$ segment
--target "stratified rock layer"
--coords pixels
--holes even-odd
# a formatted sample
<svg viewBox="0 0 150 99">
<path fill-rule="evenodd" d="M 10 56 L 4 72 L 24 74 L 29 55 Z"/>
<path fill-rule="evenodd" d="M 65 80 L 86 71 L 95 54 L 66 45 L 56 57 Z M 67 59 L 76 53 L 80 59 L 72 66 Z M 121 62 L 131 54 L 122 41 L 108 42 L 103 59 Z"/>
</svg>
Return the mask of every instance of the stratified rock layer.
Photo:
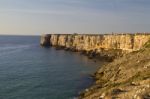
<svg viewBox="0 0 150 99">
<path fill-rule="evenodd" d="M 43 35 L 41 38 L 41 45 L 48 45 L 65 48 L 71 49 L 79 51 L 94 51 L 95 53 L 99 53 L 103 51 L 104 50 L 108 50 L 113 49 L 122 50 L 124 52 L 131 52 L 137 50 L 138 50 L 149 40 L 150 36 L 150 34 L 145 34 L 139 33 L 141 34 L 103 34 L 99 35 L 95 34 L 91 35 L 87 34 L 51 34 Z"/>
</svg>

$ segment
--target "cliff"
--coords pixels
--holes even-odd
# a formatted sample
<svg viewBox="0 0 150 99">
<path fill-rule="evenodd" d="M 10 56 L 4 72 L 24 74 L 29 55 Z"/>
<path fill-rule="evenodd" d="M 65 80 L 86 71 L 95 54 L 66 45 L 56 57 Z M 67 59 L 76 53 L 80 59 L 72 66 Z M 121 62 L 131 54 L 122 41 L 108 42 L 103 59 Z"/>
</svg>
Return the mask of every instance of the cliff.
<svg viewBox="0 0 150 99">
<path fill-rule="evenodd" d="M 140 33 L 142 34 L 114 34 L 96 35 L 97 34 L 93 35 L 85 34 L 86 35 L 78 34 L 52 34 L 42 35 L 41 40 L 41 45 L 50 44 L 53 46 L 59 46 L 69 48 L 73 48 L 79 51 L 82 50 L 87 50 L 85 51 L 94 50 L 101 51 L 101 49 L 120 49 L 126 51 L 133 51 L 138 50 L 149 40 L 150 36 L 150 34 L 144 34 Z"/>
<path fill-rule="evenodd" d="M 127 53 L 138 50 L 150 39 L 150 34 L 144 34 L 140 33 L 142 34 L 103 34 L 99 35 L 97 34 L 93 35 L 85 34 L 49 34 L 41 36 L 41 45 L 45 46 L 49 46 L 50 45 L 56 47 L 58 48 L 56 49 L 61 49 L 63 48 L 67 50 L 78 51 L 79 51 L 91 57 L 97 57 L 101 59 L 105 59 L 111 61 L 117 56 L 121 56 L 125 53 Z"/>
<path fill-rule="evenodd" d="M 50 46 L 50 41 L 49 43 L 51 35 L 49 34 L 43 34 L 41 37 L 40 44 L 43 46 Z"/>
<path fill-rule="evenodd" d="M 150 56 L 150 34 L 145 34 L 140 33 L 142 34 L 115 34 L 91 35 L 85 34 L 87 35 L 79 34 L 55 34 L 43 35 L 41 38 L 41 45 L 46 46 L 53 46 L 57 48 L 58 49 L 62 49 L 81 52 L 91 57 L 97 57 L 101 59 L 105 59 L 110 61 L 114 60 L 114 61 L 108 64 L 103 66 L 99 69 L 97 71 L 94 75 L 95 81 L 95 83 L 89 88 L 84 91 L 80 93 L 79 99 L 150 99 Z M 117 56 L 123 56 L 121 57 L 115 57 Z"/>
</svg>

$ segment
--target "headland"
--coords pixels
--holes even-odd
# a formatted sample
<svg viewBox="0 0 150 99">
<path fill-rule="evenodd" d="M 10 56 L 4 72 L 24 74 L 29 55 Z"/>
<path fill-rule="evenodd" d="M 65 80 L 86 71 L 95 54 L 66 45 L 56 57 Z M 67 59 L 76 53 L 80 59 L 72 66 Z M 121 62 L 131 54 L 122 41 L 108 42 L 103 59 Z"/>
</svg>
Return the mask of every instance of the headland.
<svg viewBox="0 0 150 99">
<path fill-rule="evenodd" d="M 150 43 L 150 34 L 148 33 L 137 33 L 133 34 L 127 33 L 124 33 L 120 34 L 46 34 L 41 36 L 41 40 L 40 44 L 43 46 L 47 47 L 51 46 L 56 48 L 57 50 L 59 49 L 63 49 L 69 51 L 81 52 L 82 54 L 86 55 L 90 58 L 96 58 L 100 60 L 101 61 L 107 61 L 110 63 L 108 64 L 100 67 L 100 69 L 94 74 L 95 82 L 90 88 L 85 89 L 85 91 L 80 94 L 79 98 L 84 99 L 118 99 L 116 98 L 123 99 L 149 99 L 150 97 Z"/>
</svg>

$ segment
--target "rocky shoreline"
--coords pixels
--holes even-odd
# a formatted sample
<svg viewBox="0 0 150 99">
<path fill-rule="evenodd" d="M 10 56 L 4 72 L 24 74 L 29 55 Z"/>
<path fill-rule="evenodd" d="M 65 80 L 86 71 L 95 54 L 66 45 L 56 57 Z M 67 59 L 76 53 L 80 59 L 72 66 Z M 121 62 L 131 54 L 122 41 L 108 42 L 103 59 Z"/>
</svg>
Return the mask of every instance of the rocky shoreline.
<svg viewBox="0 0 150 99">
<path fill-rule="evenodd" d="M 145 48 L 138 51 L 130 53 L 120 58 L 116 59 L 112 62 L 108 64 L 103 66 L 94 74 L 95 82 L 90 88 L 86 89 L 85 90 L 85 91 L 81 93 L 79 99 L 150 99 L 150 56 L 150 48 Z"/>
<path fill-rule="evenodd" d="M 79 52 L 89 57 L 90 58 L 95 58 L 99 60 L 104 61 L 111 62 L 108 64 L 103 66 L 94 74 L 95 82 L 92 86 L 80 94 L 79 99 L 150 99 L 150 56 L 150 43 L 149 45 L 150 34 L 130 34 L 124 35 L 118 34 L 120 35 L 102 35 L 104 36 L 98 35 L 75 35 L 65 34 L 67 35 L 61 34 L 49 34 L 41 37 L 41 45 L 44 46 L 52 46 L 56 48 L 56 50 L 60 50 L 62 49 L 68 51 Z"/>
<path fill-rule="evenodd" d="M 106 50 L 102 51 L 98 53 L 96 51 L 92 50 L 88 51 L 84 50 L 81 50 L 79 51 L 73 48 L 68 48 L 57 46 L 51 46 L 53 47 L 57 50 L 63 50 L 68 51 L 81 53 L 79 54 L 87 56 L 89 59 L 95 59 L 101 61 L 112 62 L 115 58 L 123 56 L 123 54 L 121 50 L 112 50 L 114 49 Z"/>
</svg>

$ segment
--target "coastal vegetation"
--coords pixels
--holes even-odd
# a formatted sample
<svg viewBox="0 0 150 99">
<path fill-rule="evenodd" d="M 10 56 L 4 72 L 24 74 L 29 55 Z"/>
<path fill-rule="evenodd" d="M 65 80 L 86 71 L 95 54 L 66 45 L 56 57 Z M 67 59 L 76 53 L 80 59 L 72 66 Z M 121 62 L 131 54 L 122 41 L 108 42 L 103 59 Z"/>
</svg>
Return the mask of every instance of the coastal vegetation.
<svg viewBox="0 0 150 99">
<path fill-rule="evenodd" d="M 85 90 L 80 96 L 81 99 L 124 99 L 150 99 L 150 57 L 150 53 L 149 40 L 143 47 L 142 49 L 138 51 L 132 52 L 114 60 L 114 61 L 106 65 L 101 67 L 95 74 L 95 79 L 96 81 L 94 85 L 88 89 Z"/>
</svg>

